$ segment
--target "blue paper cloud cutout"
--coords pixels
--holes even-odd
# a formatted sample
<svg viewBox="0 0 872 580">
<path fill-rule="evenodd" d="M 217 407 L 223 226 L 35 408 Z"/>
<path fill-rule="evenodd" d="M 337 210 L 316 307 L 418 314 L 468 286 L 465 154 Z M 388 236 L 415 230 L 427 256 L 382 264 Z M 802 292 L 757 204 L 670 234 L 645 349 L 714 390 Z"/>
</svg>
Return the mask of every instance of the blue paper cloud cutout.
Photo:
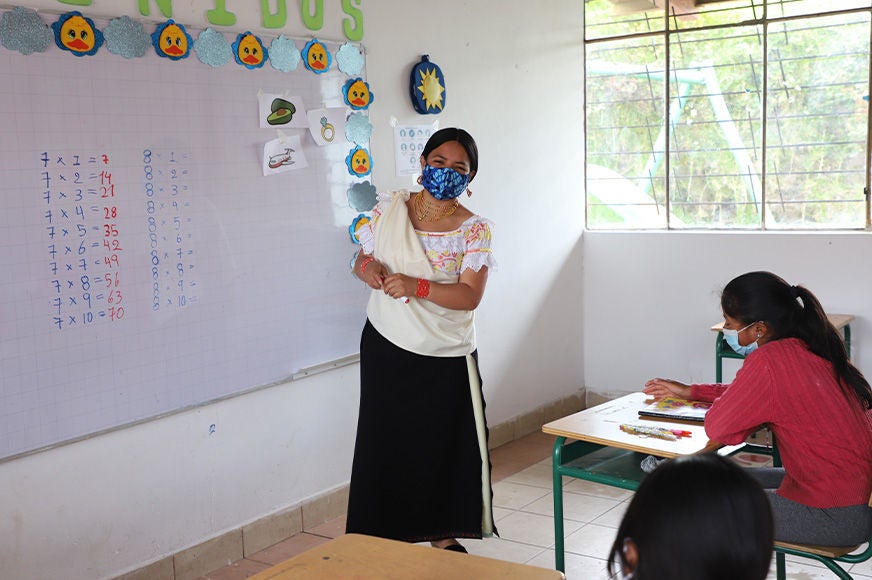
<svg viewBox="0 0 872 580">
<path fill-rule="evenodd" d="M 215 68 L 226 65 L 233 58 L 231 45 L 226 39 L 223 34 L 211 28 L 208 28 L 199 34 L 197 39 L 194 43 L 194 49 L 200 61 Z"/>
<path fill-rule="evenodd" d="M 104 31 L 107 49 L 114 54 L 118 54 L 126 58 L 143 57 L 147 51 L 150 44 L 149 34 L 145 32 L 143 25 L 127 16 L 123 16 L 111 20 Z"/>
<path fill-rule="evenodd" d="M 347 196 L 350 207 L 356 211 L 361 212 L 371 211 L 377 203 L 377 196 L 376 187 L 368 181 L 353 183 L 347 191 Z"/>
<path fill-rule="evenodd" d="M 36 11 L 19 6 L 8 12 L 4 13 L 0 19 L 0 44 L 10 50 L 14 50 L 26 55 L 36 52 L 44 52 L 52 42 L 53 36 L 51 29 L 42 20 Z"/>
<path fill-rule="evenodd" d="M 339 48 L 336 54 L 336 59 L 339 70 L 351 76 L 359 75 L 363 68 L 364 64 L 364 59 L 363 55 L 359 49 L 350 43 L 346 43 Z"/>
<path fill-rule="evenodd" d="M 301 59 L 300 53 L 293 40 L 281 35 L 271 42 L 269 49 L 269 56 L 271 65 L 276 69 L 286 73 L 295 70 L 298 66 Z"/>
<path fill-rule="evenodd" d="M 356 112 L 350 115 L 346 121 L 345 130 L 346 139 L 358 145 L 364 145 L 368 143 L 372 133 L 373 127 L 368 118 L 364 113 Z"/>
</svg>

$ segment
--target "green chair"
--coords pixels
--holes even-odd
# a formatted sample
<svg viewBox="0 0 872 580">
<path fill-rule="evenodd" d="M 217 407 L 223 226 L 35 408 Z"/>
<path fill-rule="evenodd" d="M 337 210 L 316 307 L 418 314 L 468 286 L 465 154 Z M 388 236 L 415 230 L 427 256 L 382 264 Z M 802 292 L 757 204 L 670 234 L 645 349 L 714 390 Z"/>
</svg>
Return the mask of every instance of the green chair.
<svg viewBox="0 0 872 580">
<path fill-rule="evenodd" d="M 862 552 L 855 552 L 864 544 L 848 547 L 839 547 L 819 546 L 803 544 L 795 544 L 775 541 L 776 569 L 776 580 L 786 580 L 785 559 L 786 554 L 812 559 L 821 563 L 836 574 L 838 578 L 849 580 L 853 578 L 839 563 L 853 564 L 866 561 L 872 558 L 872 538 L 871 536 L 865 548 Z M 872 507 L 872 496 L 868 504 Z"/>
</svg>

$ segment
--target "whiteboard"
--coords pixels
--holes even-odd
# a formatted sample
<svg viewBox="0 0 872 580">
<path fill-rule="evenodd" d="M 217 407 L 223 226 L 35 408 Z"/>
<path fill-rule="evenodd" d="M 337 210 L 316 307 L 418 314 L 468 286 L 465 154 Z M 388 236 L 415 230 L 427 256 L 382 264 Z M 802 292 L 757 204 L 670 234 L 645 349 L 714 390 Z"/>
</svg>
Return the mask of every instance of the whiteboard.
<svg viewBox="0 0 872 580">
<path fill-rule="evenodd" d="M 278 136 L 274 128 L 258 128 L 258 91 L 299 95 L 309 108 L 345 106 L 341 88 L 349 77 L 337 69 L 315 75 L 300 64 L 296 71 L 280 72 L 268 65 L 253 71 L 233 63 L 214 69 L 195 58 L 173 61 L 151 54 L 129 60 L 102 50 L 90 57 L 76 57 L 51 46 L 46 52 L 27 55 L 0 48 L 0 268 L 0 458 L 6 458 L 286 380 L 302 369 L 357 353 L 365 312 L 366 288 L 349 273 L 356 249 L 347 232 L 355 213 L 348 205 L 347 190 L 355 181 L 344 161 L 353 145 L 341 138 L 331 146 L 318 147 L 306 130 L 286 130 L 287 135 L 299 135 L 308 166 L 300 170 L 263 176 L 263 145 Z"/>
</svg>

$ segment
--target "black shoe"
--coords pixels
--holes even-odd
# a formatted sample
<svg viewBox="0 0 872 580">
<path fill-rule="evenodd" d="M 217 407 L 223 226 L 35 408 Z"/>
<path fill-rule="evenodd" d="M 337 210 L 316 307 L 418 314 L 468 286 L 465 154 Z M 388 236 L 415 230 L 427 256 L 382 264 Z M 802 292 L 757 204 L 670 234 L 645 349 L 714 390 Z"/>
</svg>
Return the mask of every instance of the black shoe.
<svg viewBox="0 0 872 580">
<path fill-rule="evenodd" d="M 463 553 L 468 553 L 464 546 L 458 543 L 454 543 L 456 544 L 451 544 L 444 547 L 443 549 L 445 550 Z"/>
</svg>

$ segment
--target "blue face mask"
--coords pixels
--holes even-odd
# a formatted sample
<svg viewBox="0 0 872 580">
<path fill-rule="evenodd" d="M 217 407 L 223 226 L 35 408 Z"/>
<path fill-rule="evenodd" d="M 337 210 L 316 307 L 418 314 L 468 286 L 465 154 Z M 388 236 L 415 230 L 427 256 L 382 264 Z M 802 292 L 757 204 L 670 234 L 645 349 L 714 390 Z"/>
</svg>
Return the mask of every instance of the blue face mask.
<svg viewBox="0 0 872 580">
<path fill-rule="evenodd" d="M 421 183 L 424 188 L 438 200 L 448 200 L 456 198 L 466 190 L 470 180 L 470 176 L 462 174 L 451 168 L 445 167 L 436 168 L 429 165 L 425 165 L 422 172 L 422 179 Z"/>
<path fill-rule="evenodd" d="M 746 356 L 757 349 L 758 345 L 756 340 L 750 344 L 743 346 L 739 344 L 738 334 L 756 323 L 756 321 L 739 330 L 731 329 L 722 329 L 725 341 L 737 354 Z"/>
</svg>

